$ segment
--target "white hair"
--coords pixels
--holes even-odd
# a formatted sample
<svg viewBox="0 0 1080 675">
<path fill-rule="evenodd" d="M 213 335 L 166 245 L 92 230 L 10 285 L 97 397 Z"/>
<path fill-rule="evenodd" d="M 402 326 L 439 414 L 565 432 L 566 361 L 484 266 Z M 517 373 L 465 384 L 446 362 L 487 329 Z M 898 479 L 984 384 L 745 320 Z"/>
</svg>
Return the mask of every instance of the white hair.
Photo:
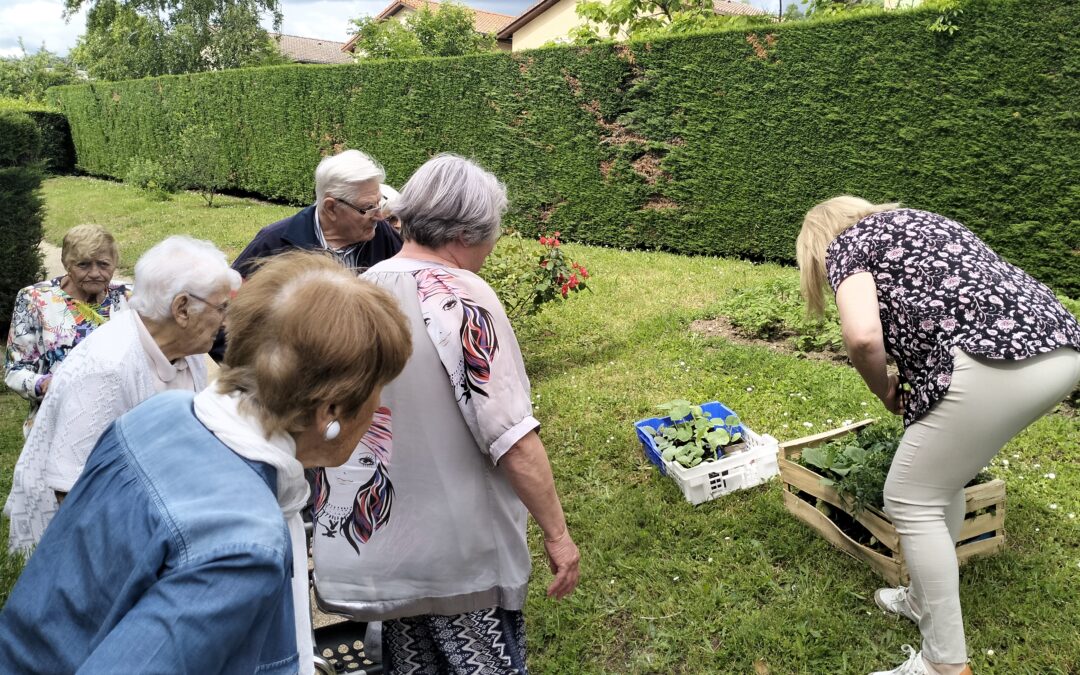
<svg viewBox="0 0 1080 675">
<path fill-rule="evenodd" d="M 505 186 L 492 174 L 473 161 L 456 155 L 445 153 L 434 157 L 419 168 L 402 188 L 400 196 L 391 203 L 392 212 L 402 221 L 402 238 L 430 248 L 438 248 L 460 238 L 465 245 L 473 245 L 498 238 L 501 220 L 508 203 Z"/>
<path fill-rule="evenodd" d="M 153 320 L 162 320 L 171 318 L 173 300 L 177 295 L 187 292 L 206 298 L 226 287 L 234 291 L 241 285 L 241 275 L 229 267 L 224 253 L 208 241 L 197 240 L 187 236 L 175 235 L 167 238 L 144 253 L 136 263 L 134 285 L 129 304 L 140 316 Z"/>
<path fill-rule="evenodd" d="M 349 199 L 358 184 L 373 181 L 381 183 L 385 180 L 385 172 L 377 162 L 364 153 L 357 150 L 347 150 L 335 155 L 326 157 L 318 165 L 315 172 L 316 203 L 321 203 L 325 197 L 341 199 Z"/>
</svg>

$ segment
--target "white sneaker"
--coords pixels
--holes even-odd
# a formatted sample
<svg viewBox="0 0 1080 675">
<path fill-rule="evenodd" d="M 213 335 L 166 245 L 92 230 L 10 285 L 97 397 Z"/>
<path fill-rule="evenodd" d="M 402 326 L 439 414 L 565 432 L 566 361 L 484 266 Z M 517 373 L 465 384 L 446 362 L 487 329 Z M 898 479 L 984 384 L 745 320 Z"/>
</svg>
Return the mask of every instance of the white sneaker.
<svg viewBox="0 0 1080 675">
<path fill-rule="evenodd" d="M 908 587 L 902 586 L 895 588 L 882 588 L 877 590 L 874 595 L 875 604 L 884 611 L 905 617 L 918 624 L 919 618 L 911 607 L 908 595 L 909 591 Z"/>
<path fill-rule="evenodd" d="M 922 657 L 921 652 L 917 652 L 909 645 L 902 645 L 902 651 L 908 655 L 908 659 L 903 663 L 894 669 L 886 671 L 875 671 L 869 675 L 929 675 L 929 672 Z"/>
</svg>

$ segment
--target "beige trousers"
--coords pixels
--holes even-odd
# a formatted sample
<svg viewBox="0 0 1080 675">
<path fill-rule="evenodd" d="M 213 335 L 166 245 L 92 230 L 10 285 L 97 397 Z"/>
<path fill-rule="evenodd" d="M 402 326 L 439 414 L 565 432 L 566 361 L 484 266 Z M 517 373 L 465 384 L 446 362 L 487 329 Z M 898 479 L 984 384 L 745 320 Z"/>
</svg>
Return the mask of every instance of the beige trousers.
<svg viewBox="0 0 1080 675">
<path fill-rule="evenodd" d="M 918 615 L 924 659 L 941 664 L 963 664 L 967 656 L 960 603 L 958 569 L 954 546 L 962 525 L 965 510 L 964 487 L 996 455 L 1007 442 L 1063 399 L 1080 379 L 1080 352 L 1069 348 L 1061 348 L 1049 353 L 1018 361 L 994 360 L 972 357 L 957 349 L 949 392 L 929 412 L 906 430 L 890 469 L 884 491 L 885 510 L 895 524 L 911 578 L 910 597 Z"/>
</svg>

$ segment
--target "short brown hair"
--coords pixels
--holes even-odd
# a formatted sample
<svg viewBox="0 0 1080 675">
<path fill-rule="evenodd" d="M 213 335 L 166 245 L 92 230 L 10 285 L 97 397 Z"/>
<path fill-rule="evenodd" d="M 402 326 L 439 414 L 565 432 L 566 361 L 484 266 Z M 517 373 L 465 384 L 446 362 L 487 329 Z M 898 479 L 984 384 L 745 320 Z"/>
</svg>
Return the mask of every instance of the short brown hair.
<svg viewBox="0 0 1080 675">
<path fill-rule="evenodd" d="M 217 387 L 224 393 L 243 391 L 268 433 L 283 432 L 298 433 L 308 426 L 317 407 L 327 402 L 339 406 L 343 415 L 355 415 L 377 387 L 397 377 L 413 350 L 408 322 L 391 294 L 356 276 L 329 256 L 311 252 L 293 251 L 270 257 L 246 280 L 229 307 L 226 320 L 227 349 Z"/>
<path fill-rule="evenodd" d="M 89 260 L 96 255 L 102 253 L 107 253 L 112 259 L 114 266 L 119 265 L 119 250 L 113 235 L 97 224 L 80 224 L 67 231 L 62 241 L 61 260 L 64 267 L 68 268 L 77 263 Z"/>
</svg>

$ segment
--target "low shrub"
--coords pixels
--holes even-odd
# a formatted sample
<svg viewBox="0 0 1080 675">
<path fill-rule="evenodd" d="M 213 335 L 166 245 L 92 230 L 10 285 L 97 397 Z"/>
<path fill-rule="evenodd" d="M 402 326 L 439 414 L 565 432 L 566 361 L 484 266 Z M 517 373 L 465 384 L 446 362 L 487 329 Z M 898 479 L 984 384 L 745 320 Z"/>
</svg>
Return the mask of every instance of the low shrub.
<svg viewBox="0 0 1080 675">
<path fill-rule="evenodd" d="M 143 191 L 153 198 L 163 201 L 168 200 L 172 194 L 179 190 L 178 182 L 167 168 L 161 162 L 148 158 L 133 158 L 130 163 L 124 177 L 124 182 Z"/>
<path fill-rule="evenodd" d="M 45 170 L 52 174 L 64 174 L 73 173 L 75 166 L 75 151 L 67 118 L 61 113 L 40 104 L 35 104 L 15 99 L 0 99 L 0 110 L 23 112 L 30 116 L 37 126 L 41 137 L 41 147 L 40 154 Z"/>
<path fill-rule="evenodd" d="M 827 304 L 825 318 L 819 321 L 807 315 L 796 278 L 786 276 L 745 288 L 722 302 L 719 311 L 738 333 L 748 338 L 787 342 L 798 351 L 806 352 L 813 351 L 843 354 L 845 350 L 840 329 L 838 313 L 833 303 Z"/>
<path fill-rule="evenodd" d="M 523 237 L 520 233 L 510 232 L 502 237 L 496 249 L 489 256 L 479 274 L 493 288 L 511 321 L 517 321 L 537 313 L 546 303 L 568 298 L 570 294 L 586 290 L 589 273 L 585 267 L 567 257 L 561 247 L 558 232 L 539 236 L 538 243 Z"/>
</svg>

